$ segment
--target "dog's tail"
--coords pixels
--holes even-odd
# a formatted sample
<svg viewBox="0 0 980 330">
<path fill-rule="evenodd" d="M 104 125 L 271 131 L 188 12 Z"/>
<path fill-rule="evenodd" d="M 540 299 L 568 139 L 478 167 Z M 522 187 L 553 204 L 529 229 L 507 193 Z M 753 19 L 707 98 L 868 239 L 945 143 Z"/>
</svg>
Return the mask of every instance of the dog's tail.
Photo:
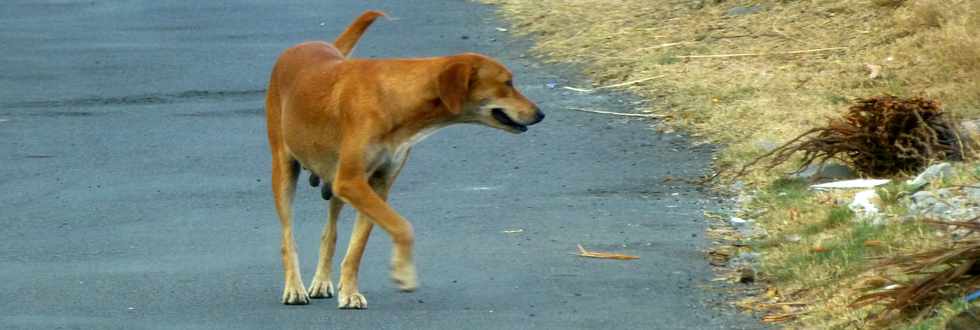
<svg viewBox="0 0 980 330">
<path fill-rule="evenodd" d="M 383 12 L 372 10 L 370 10 L 365 12 L 352 23 L 347 28 L 344 32 L 340 34 L 334 42 L 334 45 L 345 57 L 349 55 L 367 28 L 374 22 L 377 17 L 386 16 Z"/>
</svg>

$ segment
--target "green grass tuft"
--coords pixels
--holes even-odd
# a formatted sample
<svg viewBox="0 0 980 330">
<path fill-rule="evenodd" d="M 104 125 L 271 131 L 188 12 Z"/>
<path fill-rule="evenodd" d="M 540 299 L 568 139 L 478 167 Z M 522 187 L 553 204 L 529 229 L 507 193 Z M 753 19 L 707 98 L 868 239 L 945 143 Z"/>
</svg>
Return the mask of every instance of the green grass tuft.
<svg viewBox="0 0 980 330">
<path fill-rule="evenodd" d="M 848 207 L 839 206 L 832 209 L 826 219 L 819 223 L 807 225 L 800 234 L 807 236 L 812 236 L 818 234 L 827 230 L 835 228 L 850 221 L 854 217 L 854 213 Z"/>
</svg>

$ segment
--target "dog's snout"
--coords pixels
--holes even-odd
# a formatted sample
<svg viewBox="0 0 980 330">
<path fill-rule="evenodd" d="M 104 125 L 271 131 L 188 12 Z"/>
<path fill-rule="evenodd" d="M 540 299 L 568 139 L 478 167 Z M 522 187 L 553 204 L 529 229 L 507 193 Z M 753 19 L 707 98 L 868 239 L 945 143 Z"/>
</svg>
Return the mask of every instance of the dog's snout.
<svg viewBox="0 0 980 330">
<path fill-rule="evenodd" d="M 534 109 L 535 113 L 535 117 L 534 120 L 528 125 L 532 125 L 541 122 L 545 117 L 545 115 L 536 105 Z"/>
</svg>

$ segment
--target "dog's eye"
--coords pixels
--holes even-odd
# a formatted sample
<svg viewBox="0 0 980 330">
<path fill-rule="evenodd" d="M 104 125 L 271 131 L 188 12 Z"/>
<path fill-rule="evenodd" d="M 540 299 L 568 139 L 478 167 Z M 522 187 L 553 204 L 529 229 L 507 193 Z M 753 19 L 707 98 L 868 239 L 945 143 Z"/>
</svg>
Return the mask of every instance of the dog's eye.
<svg viewBox="0 0 980 330">
<path fill-rule="evenodd" d="M 508 80 L 504 83 L 509 87 L 513 87 L 513 82 L 512 80 Z"/>
</svg>

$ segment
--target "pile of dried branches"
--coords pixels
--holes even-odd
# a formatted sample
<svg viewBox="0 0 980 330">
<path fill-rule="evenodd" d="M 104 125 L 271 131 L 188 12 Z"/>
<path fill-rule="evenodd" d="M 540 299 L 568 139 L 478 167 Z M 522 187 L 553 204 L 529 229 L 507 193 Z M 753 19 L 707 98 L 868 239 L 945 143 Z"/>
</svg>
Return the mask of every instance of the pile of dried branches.
<svg viewBox="0 0 980 330">
<path fill-rule="evenodd" d="M 888 279 L 892 284 L 881 290 L 861 296 L 852 303 L 850 307 L 859 308 L 874 304 L 884 304 L 884 310 L 870 317 L 876 321 L 887 321 L 899 316 L 903 316 L 918 320 L 928 315 L 934 306 L 941 302 L 948 301 L 951 294 L 956 295 L 980 289 L 980 238 L 956 241 L 951 246 L 920 253 L 890 258 L 874 267 L 883 273 L 896 269 L 911 277 L 906 281 Z M 929 221 L 940 225 L 965 227 L 974 231 L 980 230 L 980 223 L 974 222 L 955 223 L 936 221 Z"/>
<path fill-rule="evenodd" d="M 771 158 L 766 169 L 771 169 L 789 160 L 798 152 L 803 152 L 803 161 L 799 171 L 814 162 L 822 163 L 830 159 L 837 159 L 864 174 L 876 177 L 884 177 L 900 174 L 917 172 L 934 160 L 962 160 L 967 154 L 968 142 L 958 134 L 955 123 L 946 116 L 937 101 L 920 98 L 902 98 L 886 95 L 860 100 L 850 108 L 843 118 L 830 120 L 827 126 L 812 129 L 798 136 L 787 143 L 759 157 L 743 167 L 737 175 L 741 175 L 761 160 Z"/>
</svg>

